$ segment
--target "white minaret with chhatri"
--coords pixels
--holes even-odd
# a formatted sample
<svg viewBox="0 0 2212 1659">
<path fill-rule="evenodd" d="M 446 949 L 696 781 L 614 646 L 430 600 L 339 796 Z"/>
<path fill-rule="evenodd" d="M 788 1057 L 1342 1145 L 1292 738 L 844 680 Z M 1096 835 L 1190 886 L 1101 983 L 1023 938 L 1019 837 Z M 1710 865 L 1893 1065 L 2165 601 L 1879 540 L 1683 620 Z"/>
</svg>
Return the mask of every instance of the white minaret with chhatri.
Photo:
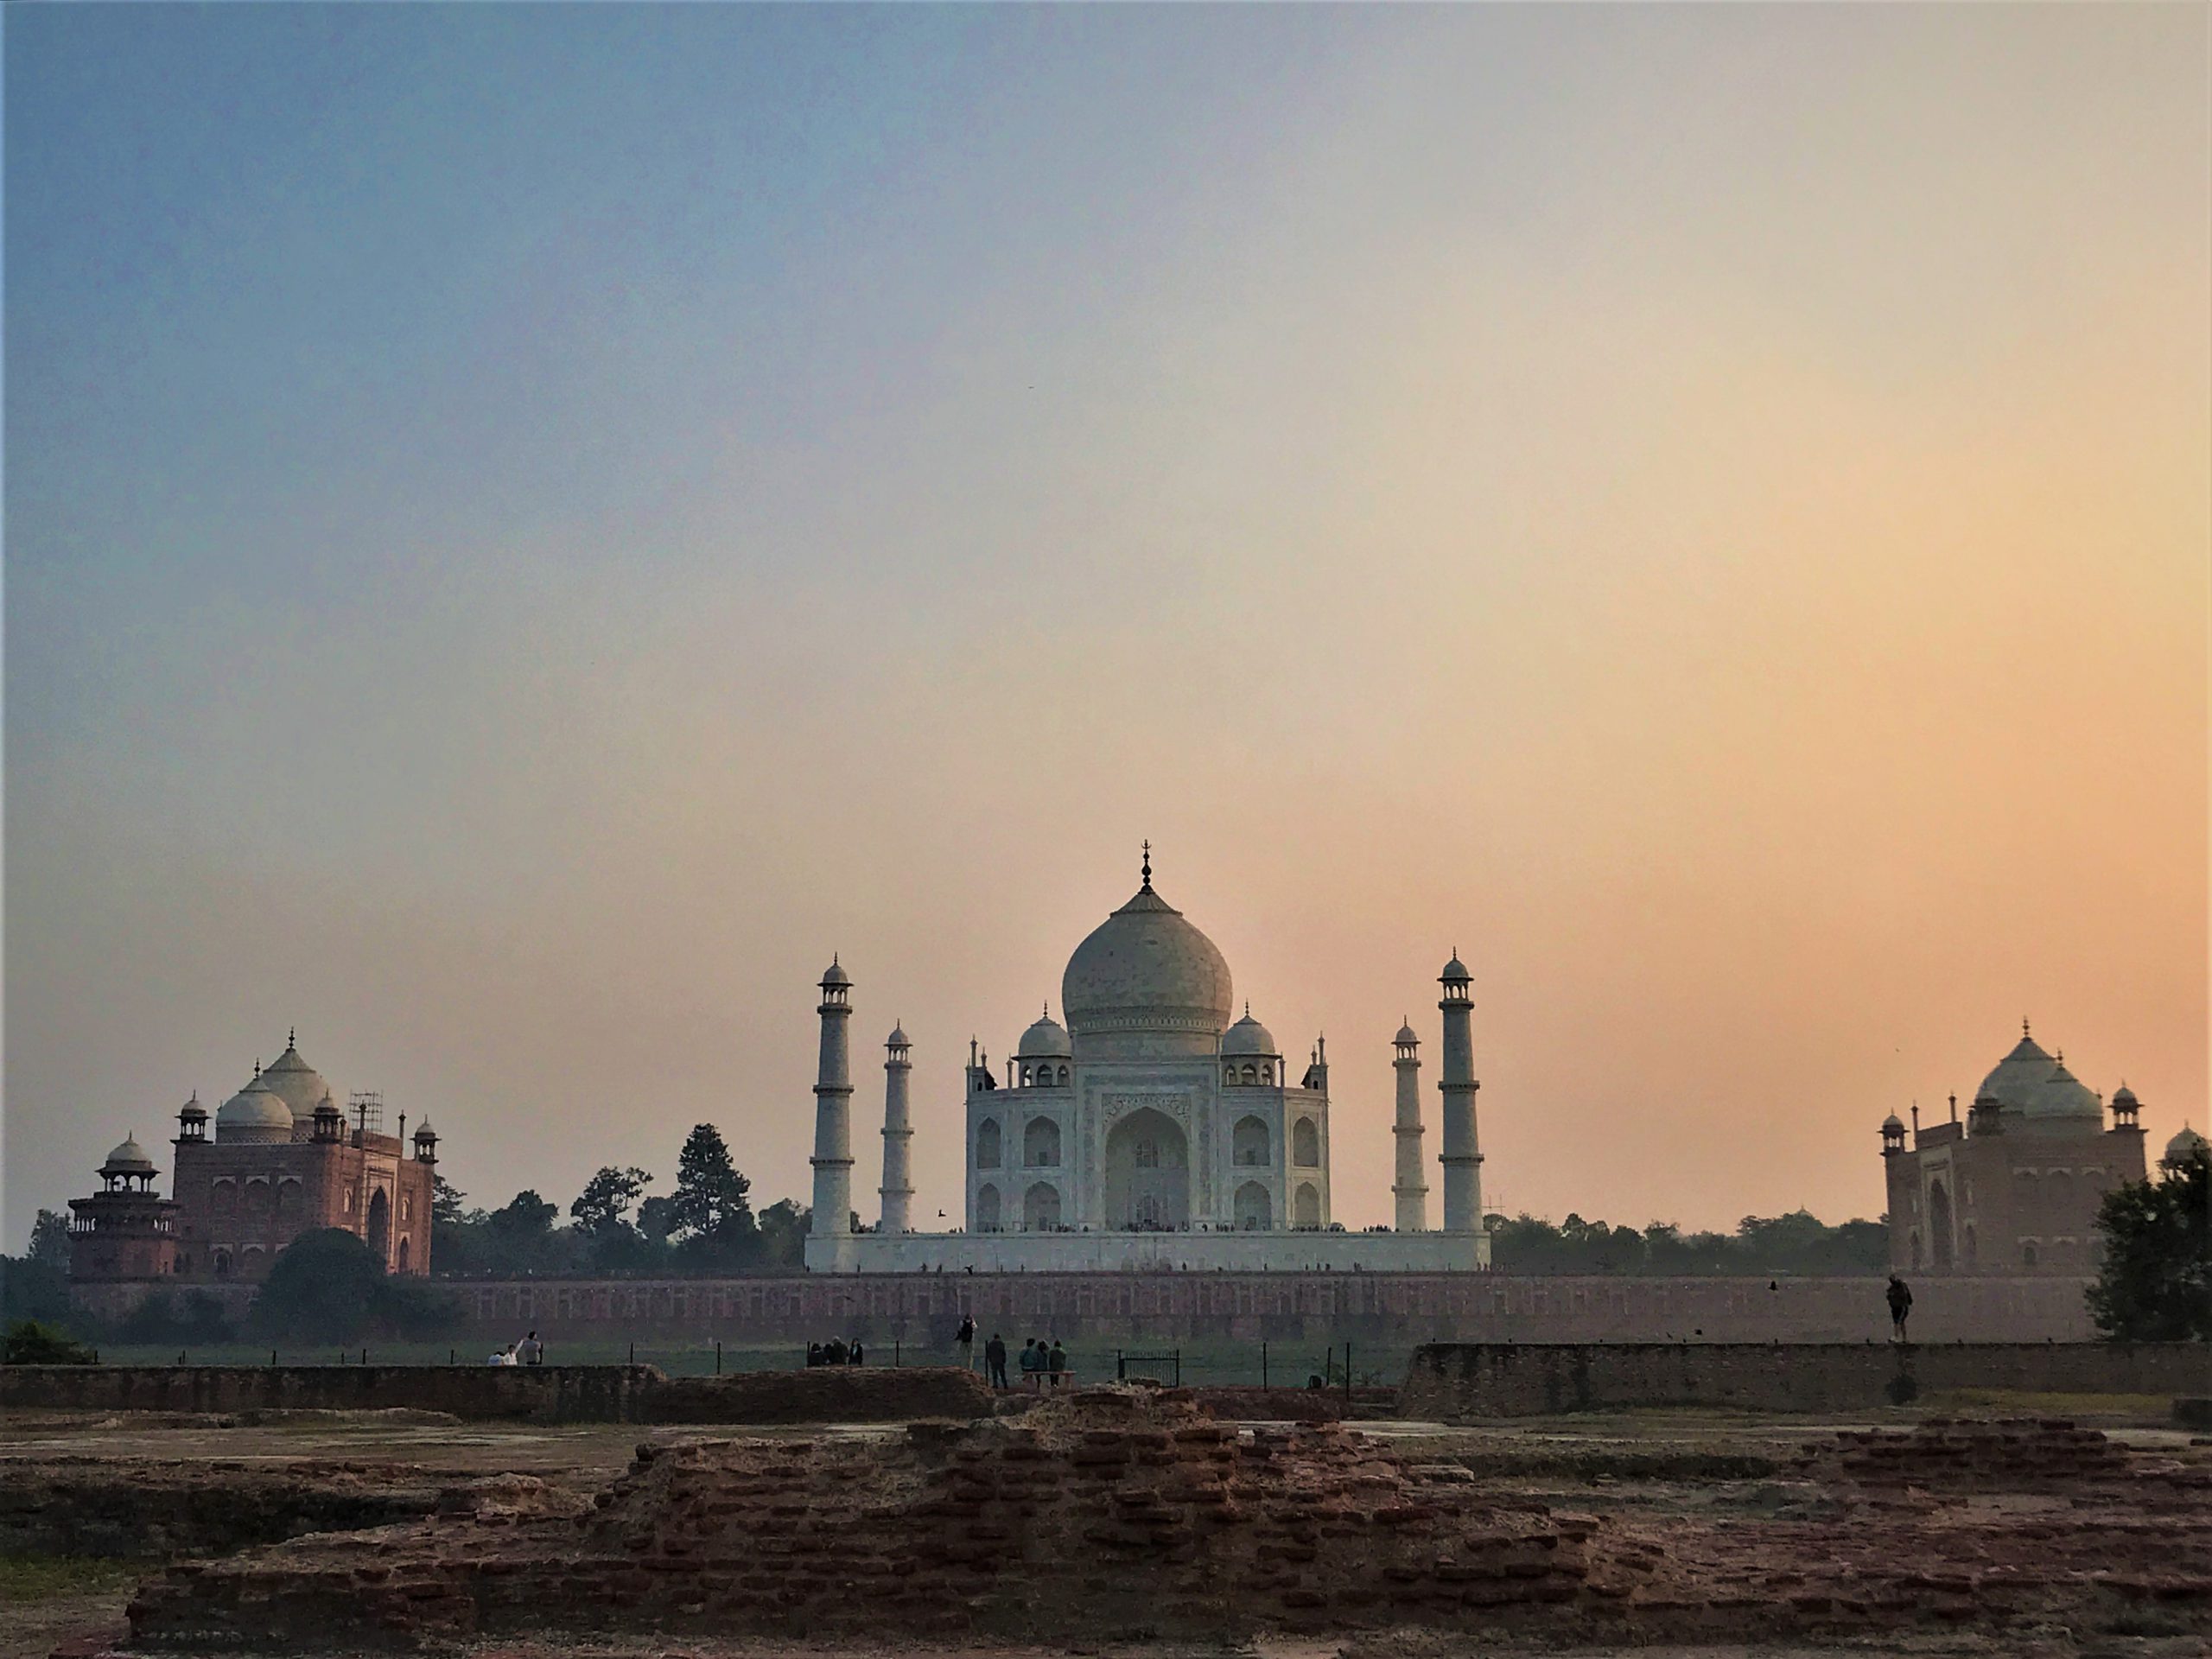
<svg viewBox="0 0 2212 1659">
<path fill-rule="evenodd" d="M 909 1041 L 900 1027 L 895 1027 L 887 1041 L 885 1116 L 883 1130 L 883 1171 L 880 1231 L 887 1235 L 911 1231 L 910 1209 L 912 1192 L 910 1169 L 909 1076 L 911 1070 Z"/>
<path fill-rule="evenodd" d="M 1420 1109 L 1418 1039 L 1408 1023 L 1403 1023 L 1395 1039 L 1396 1084 L 1395 1134 L 1395 1230 L 1406 1233 L 1427 1231 L 1426 1201 L 1427 1188 L 1422 1179 L 1422 1126 Z"/>
<path fill-rule="evenodd" d="M 849 1139 L 850 1084 L 848 1031 L 851 981 L 834 957 L 819 985 L 823 997 L 818 1010 L 821 1022 L 815 1149 L 810 1162 L 815 1174 L 810 1234 L 817 1238 L 844 1238 L 851 1236 L 850 1174 L 853 1160 Z"/>
<path fill-rule="evenodd" d="M 1439 978 L 1443 989 L 1439 1007 L 1443 1017 L 1441 1094 L 1442 1101 L 1443 1230 L 1454 1234 L 1479 1234 L 1481 1226 L 1478 1152 L 1475 1095 L 1479 1086 L 1473 1075 L 1471 1026 L 1470 975 L 1455 950 Z"/>
</svg>

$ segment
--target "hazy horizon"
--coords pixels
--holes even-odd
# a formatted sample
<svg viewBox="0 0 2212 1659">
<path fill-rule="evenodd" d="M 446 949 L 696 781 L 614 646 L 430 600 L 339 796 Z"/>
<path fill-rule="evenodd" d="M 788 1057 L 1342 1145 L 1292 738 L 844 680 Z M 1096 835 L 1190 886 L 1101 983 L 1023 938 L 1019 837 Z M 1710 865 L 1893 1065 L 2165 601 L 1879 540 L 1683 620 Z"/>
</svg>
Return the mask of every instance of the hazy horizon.
<svg viewBox="0 0 2212 1659">
<path fill-rule="evenodd" d="M 1328 1033 L 1336 1218 L 1390 1218 L 1390 1034 L 1413 1017 L 1436 1155 L 1436 972 L 1455 946 L 1471 968 L 1487 1207 L 1725 1229 L 1747 1213 L 1880 1214 L 1879 1120 L 1971 1093 L 2029 1018 L 2090 1088 L 2136 1090 L 2155 1152 L 2184 1119 L 2207 1128 L 2207 620 L 2212 611 L 2212 114 L 2202 8 L 51 8 L 6 9 L 6 1046 L 2 1247 L 74 1195 L 125 1133 L 166 1143 L 188 1092 L 214 1109 L 297 1028 L 311 1063 L 441 1130 L 444 1174 L 487 1207 L 528 1186 L 565 1205 L 597 1166 L 642 1164 L 668 1189 L 685 1130 L 717 1123 L 760 1203 L 809 1197 L 816 991 L 833 950 L 853 975 L 857 1208 L 875 1219 L 882 1039 L 896 1019 L 914 1040 L 915 1216 L 960 1220 L 960 1071 L 971 1034 L 1005 1055 L 1084 934 L 1132 893 L 1147 836 L 1161 893 L 1220 944 L 1244 998 L 1295 1060 Z"/>
</svg>

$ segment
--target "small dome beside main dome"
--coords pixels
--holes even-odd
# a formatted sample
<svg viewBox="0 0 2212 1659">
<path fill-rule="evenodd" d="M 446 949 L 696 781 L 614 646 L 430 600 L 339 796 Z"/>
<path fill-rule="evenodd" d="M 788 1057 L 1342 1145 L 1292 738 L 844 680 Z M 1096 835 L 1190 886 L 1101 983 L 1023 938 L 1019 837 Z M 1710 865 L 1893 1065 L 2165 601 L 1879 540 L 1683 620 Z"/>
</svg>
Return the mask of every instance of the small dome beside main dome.
<svg viewBox="0 0 2212 1659">
<path fill-rule="evenodd" d="M 253 1079 L 219 1109 L 215 1117 L 218 1141 L 246 1141 L 289 1140 L 294 1116 L 289 1105 L 264 1083 L 262 1074 L 257 1071 Z"/>
<path fill-rule="evenodd" d="M 2185 1124 L 2167 1143 L 2163 1160 L 2168 1163 L 2182 1163 L 2203 1154 L 2212 1147 L 2204 1136 Z"/>
<path fill-rule="evenodd" d="M 1071 1058 L 1071 1044 L 1068 1031 L 1051 1018 L 1048 1011 L 1023 1033 L 1017 1045 L 1016 1058 L 1021 1059 Z"/>
<path fill-rule="evenodd" d="M 2024 1116 L 2031 1120 L 2094 1122 L 2102 1126 L 2104 1106 L 2097 1096 L 2068 1071 L 2061 1059 L 2031 1098 L 2021 1107 Z"/>
<path fill-rule="evenodd" d="M 1270 1057 L 1279 1055 L 1280 1050 L 1274 1039 L 1266 1027 L 1251 1016 L 1248 1004 L 1245 1014 L 1224 1033 L 1220 1046 L 1223 1055 Z"/>
<path fill-rule="evenodd" d="M 1210 1049 L 1228 1025 L 1232 1004 L 1232 980 L 1225 958 L 1209 938 L 1154 891 L 1150 880 L 1076 947 L 1064 972 L 1062 1003 L 1071 1032 L 1078 1039 L 1107 1033 L 1141 1033 L 1203 1038 Z"/>
</svg>

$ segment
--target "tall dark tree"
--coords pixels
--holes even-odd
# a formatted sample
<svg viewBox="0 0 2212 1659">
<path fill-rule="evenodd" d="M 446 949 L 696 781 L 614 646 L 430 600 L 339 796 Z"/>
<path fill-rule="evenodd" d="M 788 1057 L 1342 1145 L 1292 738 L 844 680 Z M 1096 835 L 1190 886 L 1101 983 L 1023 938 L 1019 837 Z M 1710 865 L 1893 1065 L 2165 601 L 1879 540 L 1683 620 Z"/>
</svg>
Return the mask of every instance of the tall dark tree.
<svg viewBox="0 0 2212 1659">
<path fill-rule="evenodd" d="M 753 1235 L 756 1226 L 748 1199 L 750 1180 L 736 1169 L 726 1143 L 713 1125 L 702 1123 L 692 1128 L 681 1150 L 672 1208 L 677 1228 L 690 1236 L 728 1243 Z"/>
<path fill-rule="evenodd" d="M 2212 1341 L 2212 1154 L 2202 1149 L 2177 1165 L 2165 1165 L 2151 1180 L 2121 1185 L 2105 1192 L 2096 1222 L 2105 1243 L 2099 1275 L 2088 1292 L 2088 1308 L 2098 1328 L 2111 1338 L 2132 1341 Z"/>
</svg>

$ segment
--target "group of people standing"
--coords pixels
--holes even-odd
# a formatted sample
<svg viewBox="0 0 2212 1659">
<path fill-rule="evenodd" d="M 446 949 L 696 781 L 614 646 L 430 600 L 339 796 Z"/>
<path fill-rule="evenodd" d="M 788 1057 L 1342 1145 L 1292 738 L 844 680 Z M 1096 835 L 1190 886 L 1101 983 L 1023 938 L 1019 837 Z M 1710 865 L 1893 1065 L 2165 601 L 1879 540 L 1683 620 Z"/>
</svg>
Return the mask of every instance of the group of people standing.
<svg viewBox="0 0 2212 1659">
<path fill-rule="evenodd" d="M 1066 1352 L 1057 1338 L 1049 1344 L 1033 1337 L 1027 1341 L 1016 1363 L 1026 1385 L 1039 1389 L 1058 1387 L 1070 1374 Z M 994 1332 L 984 1346 L 984 1359 L 988 1381 L 994 1388 L 1010 1389 L 1007 1370 L 1008 1350 L 1002 1336 Z M 963 1370 L 972 1370 L 976 1326 L 972 1317 L 964 1315 L 955 1338 L 956 1351 Z"/>
<path fill-rule="evenodd" d="M 824 1365 L 860 1365 L 865 1363 L 863 1344 L 856 1338 L 849 1343 L 842 1339 L 834 1338 L 827 1344 L 809 1343 L 806 1362 L 809 1368 Z"/>
</svg>

